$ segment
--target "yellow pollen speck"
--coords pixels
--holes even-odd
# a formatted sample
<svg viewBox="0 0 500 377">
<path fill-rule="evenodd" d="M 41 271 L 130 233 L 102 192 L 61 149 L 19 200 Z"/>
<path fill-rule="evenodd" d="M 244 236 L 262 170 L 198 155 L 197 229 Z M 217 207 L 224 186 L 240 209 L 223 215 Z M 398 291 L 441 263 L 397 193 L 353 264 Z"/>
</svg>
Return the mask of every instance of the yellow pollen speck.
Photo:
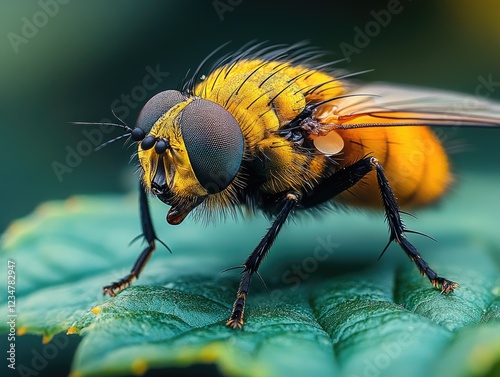
<svg viewBox="0 0 500 377">
<path fill-rule="evenodd" d="M 42 343 L 45 344 L 49 343 L 51 341 L 52 337 L 52 335 L 44 335 L 42 339 Z"/>
<path fill-rule="evenodd" d="M 66 334 L 69 335 L 78 333 L 79 329 L 77 327 L 73 326 L 72 326 L 67 330 Z"/>
<path fill-rule="evenodd" d="M 101 308 L 97 306 L 93 308 L 90 311 L 94 314 L 96 315 L 100 313 L 101 312 Z"/>
<path fill-rule="evenodd" d="M 71 371 L 68 377 L 81 377 L 81 373 L 77 371 L 73 371 L 72 373 Z"/>
<path fill-rule="evenodd" d="M 3 248 L 7 249 L 11 248 L 23 235 L 28 233 L 33 228 L 33 224 L 28 221 L 24 220 L 15 220 L 10 223 L 4 233 L 3 242 Z"/>
<path fill-rule="evenodd" d="M 17 331 L 17 335 L 21 336 L 25 334 L 26 334 L 27 330 L 27 328 L 25 327 L 20 327 Z"/>
<path fill-rule="evenodd" d="M 9 233 L 13 233 L 14 234 L 19 233 L 21 232 L 23 228 L 22 221 L 18 220 L 13 220 L 15 221 L 12 221 L 7 229 Z"/>
<path fill-rule="evenodd" d="M 213 344 L 203 348 L 200 354 L 200 357 L 204 362 L 209 363 L 216 361 L 219 355 L 219 348 L 217 344 Z"/>
<path fill-rule="evenodd" d="M 34 212 L 39 216 L 45 216 L 51 213 L 53 205 L 52 207 L 51 203 L 41 203 L 35 208 Z"/>
<path fill-rule="evenodd" d="M 76 197 L 71 197 L 67 199 L 64 204 L 67 209 L 74 212 L 81 208 L 81 202 L 80 198 Z"/>
<path fill-rule="evenodd" d="M 145 374 L 148 369 L 148 366 L 147 362 L 143 359 L 136 359 L 132 364 L 132 372 L 136 375 L 140 376 Z"/>
</svg>

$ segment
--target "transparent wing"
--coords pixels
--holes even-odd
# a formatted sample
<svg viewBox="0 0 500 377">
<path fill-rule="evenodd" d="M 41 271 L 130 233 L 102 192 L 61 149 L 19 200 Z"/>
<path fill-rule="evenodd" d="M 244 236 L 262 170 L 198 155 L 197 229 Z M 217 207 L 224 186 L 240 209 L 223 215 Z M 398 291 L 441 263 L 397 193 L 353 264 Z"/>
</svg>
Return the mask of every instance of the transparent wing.
<svg viewBox="0 0 500 377">
<path fill-rule="evenodd" d="M 318 108 L 315 117 L 326 126 L 325 130 L 367 127 L 405 126 L 452 126 L 475 127 L 500 127 L 500 103 L 479 97 L 435 89 L 401 86 L 383 83 L 374 83 L 357 87 L 337 99 L 332 99 Z"/>
</svg>

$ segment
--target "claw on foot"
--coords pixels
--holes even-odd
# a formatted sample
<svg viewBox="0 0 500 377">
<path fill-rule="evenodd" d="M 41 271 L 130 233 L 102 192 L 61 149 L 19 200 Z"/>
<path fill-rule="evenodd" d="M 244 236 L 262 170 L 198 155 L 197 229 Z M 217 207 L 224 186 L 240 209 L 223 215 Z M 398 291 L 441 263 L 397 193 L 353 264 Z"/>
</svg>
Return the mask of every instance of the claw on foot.
<svg viewBox="0 0 500 377">
<path fill-rule="evenodd" d="M 115 282 L 107 286 L 103 287 L 103 295 L 109 294 L 112 297 L 116 296 L 116 294 L 120 292 L 124 289 L 130 285 L 135 278 L 134 276 L 127 276 L 127 277 L 117 282 Z"/>
<path fill-rule="evenodd" d="M 448 294 L 452 292 L 454 292 L 455 288 L 459 286 L 459 283 L 454 282 L 443 278 L 437 278 L 433 280 L 432 279 L 432 284 L 437 288 L 441 288 L 441 294 Z"/>
<path fill-rule="evenodd" d="M 226 322 L 226 326 L 227 326 L 233 329 L 242 329 L 243 325 L 243 321 L 242 319 L 232 318 Z"/>
<path fill-rule="evenodd" d="M 115 289 L 113 285 L 111 285 L 103 287 L 103 295 L 105 295 L 107 294 L 112 297 L 116 296 L 116 293 L 114 291 Z"/>
</svg>

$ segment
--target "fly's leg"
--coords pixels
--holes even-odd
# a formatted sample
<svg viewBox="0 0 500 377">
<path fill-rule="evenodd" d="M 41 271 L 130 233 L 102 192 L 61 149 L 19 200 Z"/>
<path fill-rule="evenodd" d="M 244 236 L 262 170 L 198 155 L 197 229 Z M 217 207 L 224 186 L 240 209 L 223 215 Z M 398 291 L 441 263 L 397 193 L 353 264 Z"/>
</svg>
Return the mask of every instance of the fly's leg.
<svg viewBox="0 0 500 377">
<path fill-rule="evenodd" d="M 140 212 L 142 231 L 142 235 L 145 239 L 147 243 L 147 247 L 142 252 L 136 261 L 129 274 L 128 274 L 119 280 L 107 286 L 103 287 L 103 294 L 109 294 L 110 296 L 114 296 L 119 292 L 131 284 L 138 277 L 150 257 L 156 248 L 155 241 L 157 240 L 160 242 L 169 250 L 169 248 L 158 239 L 155 232 L 151 218 L 146 192 L 142 184 L 140 182 L 140 197 L 139 195 Z"/>
<path fill-rule="evenodd" d="M 365 157 L 357 162 L 338 171 L 326 179 L 311 192 L 305 194 L 300 203 L 302 207 L 312 207 L 331 199 L 337 195 L 351 187 L 372 170 L 376 171 L 378 184 L 380 191 L 384 208 L 390 231 L 390 240 L 383 252 L 385 251 L 392 241 L 396 241 L 408 256 L 416 265 L 422 275 L 427 277 L 435 287 L 440 288 L 442 293 L 446 294 L 452 292 L 459 284 L 438 275 L 428 264 L 422 257 L 415 247 L 406 238 L 405 233 L 413 232 L 405 228 L 400 216 L 400 212 L 394 195 L 382 167 L 377 159 L 373 157 Z"/>
<path fill-rule="evenodd" d="M 292 192 L 287 192 L 283 198 L 284 204 L 282 208 L 266 234 L 255 249 L 247 258 L 243 265 L 243 274 L 237 294 L 230 319 L 227 321 L 226 325 L 234 329 L 243 327 L 244 322 L 243 318 L 246 300 L 249 290 L 251 280 L 254 273 L 258 273 L 258 269 L 263 259 L 267 254 L 269 250 L 276 238 L 282 226 L 293 209 L 296 205 L 299 199 L 299 194 Z"/>
<path fill-rule="evenodd" d="M 330 199 L 353 186 L 369 172 L 374 168 L 368 159 L 363 159 L 345 168 L 340 170 L 327 179 L 321 184 L 315 188 L 313 192 L 306 193 L 301 197 L 296 193 L 286 193 L 284 197 L 284 205 L 264 237 L 259 244 L 246 260 L 243 266 L 243 274 L 238 291 L 236 300 L 234 304 L 231 316 L 227 323 L 228 326 L 234 328 L 241 328 L 244 322 L 243 317 L 246 301 L 252 276 L 257 271 L 262 260 L 269 250 L 277 235 L 281 227 L 292 210 L 298 205 L 303 208 L 312 207 Z"/>
<path fill-rule="evenodd" d="M 459 284 L 438 275 L 428 264 L 422 257 L 415 247 L 409 242 L 405 236 L 405 232 L 411 232 L 405 228 L 401 219 L 399 209 L 396 200 L 383 169 L 378 160 L 372 157 L 371 163 L 376 171 L 378 184 L 380 190 L 385 212 L 389 227 L 390 233 L 390 239 L 387 247 L 392 241 L 396 241 L 408 256 L 415 264 L 422 275 L 427 277 L 435 288 L 441 288 L 441 293 L 446 294 L 452 292 Z"/>
</svg>

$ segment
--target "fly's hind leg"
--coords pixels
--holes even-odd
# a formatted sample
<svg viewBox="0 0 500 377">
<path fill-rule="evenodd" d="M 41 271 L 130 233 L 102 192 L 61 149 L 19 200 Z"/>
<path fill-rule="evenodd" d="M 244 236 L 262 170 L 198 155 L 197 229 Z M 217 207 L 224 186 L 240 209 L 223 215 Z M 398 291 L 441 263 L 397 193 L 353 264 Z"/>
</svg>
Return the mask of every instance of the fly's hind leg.
<svg viewBox="0 0 500 377">
<path fill-rule="evenodd" d="M 404 233 L 412 232 L 406 229 L 402 221 L 396 199 L 386 177 L 383 169 L 378 160 L 373 157 L 365 157 L 357 162 L 338 171 L 324 181 L 310 193 L 305 195 L 299 204 L 303 207 L 312 207 L 331 199 L 337 195 L 353 186 L 361 179 L 372 170 L 376 171 L 378 184 L 390 232 L 390 240 L 386 247 L 395 240 L 408 256 L 415 264 L 422 275 L 427 277 L 435 287 L 440 288 L 442 293 L 446 294 L 452 292 L 459 284 L 438 275 L 428 264 L 422 257 L 415 247 L 409 242 Z"/>
<path fill-rule="evenodd" d="M 142 184 L 140 182 L 140 194 L 139 198 L 141 223 L 142 227 L 142 235 L 145 239 L 147 243 L 146 247 L 142 252 L 131 269 L 130 273 L 119 280 L 103 287 L 103 294 L 109 294 L 110 296 L 114 296 L 119 292 L 131 284 L 134 280 L 138 278 L 140 273 L 156 248 L 155 241 L 159 240 L 168 250 L 169 248 L 158 239 L 155 232 L 151 218 L 146 192 Z"/>
<path fill-rule="evenodd" d="M 441 293 L 446 294 L 452 292 L 459 284 L 438 275 L 428 264 L 422 257 L 415 247 L 411 244 L 405 236 L 405 232 L 410 232 L 405 227 L 401 219 L 399 209 L 397 205 L 396 200 L 382 167 L 376 158 L 371 158 L 373 167 L 376 171 L 378 185 L 380 190 L 384 208 L 390 231 L 390 238 L 389 243 L 395 240 L 408 256 L 415 264 L 422 275 L 427 277 L 435 288 L 441 288 Z"/>
</svg>

